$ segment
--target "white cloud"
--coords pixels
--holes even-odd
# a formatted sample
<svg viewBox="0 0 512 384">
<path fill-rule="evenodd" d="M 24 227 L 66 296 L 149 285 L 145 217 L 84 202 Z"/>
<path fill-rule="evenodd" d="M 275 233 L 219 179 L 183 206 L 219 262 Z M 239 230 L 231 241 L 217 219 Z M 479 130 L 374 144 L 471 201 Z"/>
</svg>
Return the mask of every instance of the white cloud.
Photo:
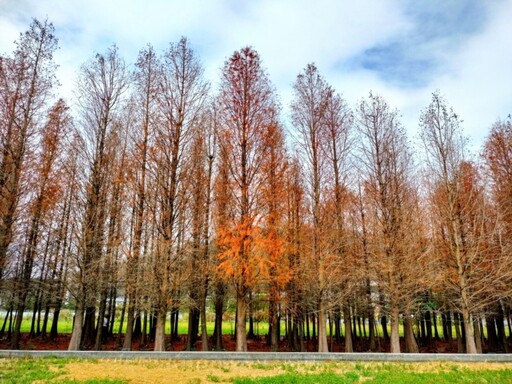
<svg viewBox="0 0 512 384">
<path fill-rule="evenodd" d="M 463 126 L 473 140 L 474 146 L 485 138 L 491 125 L 498 119 L 502 119 L 512 112 L 512 29 L 509 16 L 512 15 L 512 2 L 502 2 L 491 11 L 490 21 L 481 33 L 468 40 L 458 52 L 454 52 L 449 59 L 450 70 L 447 74 L 435 82 L 435 86 L 441 90 L 464 121 Z"/>
<path fill-rule="evenodd" d="M 310 62 L 315 62 L 323 75 L 353 105 L 371 90 L 382 95 L 392 107 L 400 109 L 404 124 L 412 134 L 416 130 L 421 109 L 427 105 L 434 90 L 440 89 L 464 120 L 468 132 L 480 142 L 494 120 L 511 113 L 512 97 L 512 46 L 510 42 L 512 27 L 508 19 L 512 11 L 512 3 L 508 1 L 485 2 L 488 13 L 475 28 L 470 21 L 450 16 L 437 22 L 433 16 L 451 13 L 454 9 L 440 2 L 422 11 L 421 3 L 395 0 L 381 1 L 370 0 L 353 2 L 330 0 L 266 0 L 250 1 L 224 0 L 152 1 L 104 0 L 0 0 L 0 53 L 12 52 L 14 39 L 28 27 L 31 17 L 47 18 L 55 24 L 61 48 L 56 55 L 64 96 L 70 97 L 78 67 L 98 52 L 104 52 L 112 43 L 116 43 L 127 64 L 134 62 L 139 50 L 149 42 L 160 52 L 183 35 L 188 37 L 203 61 L 208 79 L 215 81 L 226 58 L 235 50 L 249 44 L 258 50 L 285 107 L 292 97 L 292 85 L 298 73 Z M 382 67 L 365 66 L 361 59 L 370 49 L 392 47 L 394 43 L 400 44 L 397 52 L 390 50 Z M 429 68 L 408 69 L 407 63 L 425 59 Z M 470 1 L 454 8 L 461 12 L 474 4 Z M 400 64 L 401 81 L 396 81 L 396 73 L 387 77 Z M 414 82 L 407 79 L 408 70 L 423 81 Z M 423 21 L 426 13 L 429 21 Z"/>
</svg>

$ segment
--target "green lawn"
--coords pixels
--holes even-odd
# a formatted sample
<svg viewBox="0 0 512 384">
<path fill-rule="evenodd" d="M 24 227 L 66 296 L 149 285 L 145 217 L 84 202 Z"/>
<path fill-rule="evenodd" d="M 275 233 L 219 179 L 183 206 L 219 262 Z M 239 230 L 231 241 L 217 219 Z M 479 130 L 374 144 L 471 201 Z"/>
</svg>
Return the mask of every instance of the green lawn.
<svg viewBox="0 0 512 384">
<path fill-rule="evenodd" d="M 73 315 L 72 311 L 64 309 L 61 313 L 59 320 L 59 325 L 58 329 L 61 334 L 72 333 L 72 327 Z M 188 326 L 187 313 L 182 313 L 181 318 L 178 324 L 178 334 L 186 334 L 188 330 Z M 254 328 L 256 335 L 263 335 L 267 334 L 268 328 L 268 322 L 254 322 Z M 22 332 L 29 332 L 30 330 L 32 316 L 31 312 L 26 312 L 21 327 Z M 223 322 L 223 334 L 234 334 L 234 320 L 228 320 Z M 208 334 L 212 335 L 214 328 L 214 321 L 208 321 L 207 326 Z M 118 333 L 119 329 L 119 323 L 120 317 L 117 315 L 114 327 L 114 333 Z M 379 324 L 377 327 L 377 335 L 383 337 L 382 328 Z M 166 324 L 166 333 L 170 334 L 170 322 L 168 317 Z M 442 336 L 441 320 L 439 320 L 437 325 L 439 334 Z M 285 334 L 285 324 L 283 320 L 281 323 L 281 334 Z M 403 325 L 400 323 L 399 330 L 400 337 L 403 337 Z M 455 325 L 452 325 L 452 333 L 454 337 L 456 336 Z M 124 323 L 122 332 L 126 332 L 126 317 Z M 3 324 L 4 318 L 0 315 L 0 326 Z M 508 337 L 508 329 L 506 326 L 505 329 L 506 334 Z M 368 335 L 368 325 L 366 328 L 366 335 Z M 484 336 L 486 336 L 486 329 L 484 326 Z M 327 333 L 330 334 L 329 327 L 327 327 Z M 48 330 L 49 331 L 51 324 L 49 321 Z M 344 334 L 344 328 L 342 325 L 342 334 Z M 355 330 L 359 336 L 358 327 Z M 388 332 L 390 332 L 390 327 L 388 323 Z"/>
<path fill-rule="evenodd" d="M 70 333 L 72 332 L 73 314 L 70 310 L 63 310 L 59 318 L 58 331 L 63 334 Z M 21 327 L 21 332 L 29 332 L 30 330 L 32 318 L 32 313 L 26 312 L 23 319 Z M 268 327 L 268 322 L 254 322 L 254 330 L 257 335 L 263 335 L 267 333 Z M 188 320 L 186 314 L 184 314 L 178 324 L 178 334 L 186 334 L 188 331 Z M 234 321 L 224 321 L 223 326 L 223 334 L 233 334 L 234 330 Z M 207 328 L 208 334 L 212 334 L 214 329 L 214 321 L 207 321 Z M 114 333 L 118 333 L 119 329 L 120 320 L 119 316 L 115 319 L 114 328 Z M 170 321 L 168 316 L 166 324 L 166 333 L 170 334 Z M 125 316 L 122 333 L 126 332 L 126 318 Z M 4 321 L 4 317 L 0 316 L 0 328 Z M 281 325 L 283 333 L 285 330 L 284 321 Z M 48 333 L 51 326 L 51 322 L 50 320 L 47 329 Z"/>
<path fill-rule="evenodd" d="M 291 373 L 271 377 L 259 378 L 235 378 L 232 382 L 235 384 L 315 384 L 321 383 L 326 384 L 364 383 L 377 384 L 397 384 L 401 383 L 436 384 L 471 383 L 483 383 L 504 384 L 512 382 L 512 370 L 496 371 L 487 370 L 475 371 L 466 370 L 458 372 L 426 373 L 395 371 L 385 371 L 369 372 L 365 375 L 355 371 L 339 374 L 330 372 L 315 374 L 297 374 Z"/>
</svg>

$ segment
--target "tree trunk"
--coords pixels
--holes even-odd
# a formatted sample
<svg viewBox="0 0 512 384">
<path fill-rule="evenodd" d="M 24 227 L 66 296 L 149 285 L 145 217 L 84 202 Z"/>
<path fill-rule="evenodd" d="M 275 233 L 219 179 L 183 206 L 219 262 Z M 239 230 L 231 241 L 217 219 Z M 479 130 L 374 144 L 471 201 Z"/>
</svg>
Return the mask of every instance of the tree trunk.
<svg viewBox="0 0 512 384">
<path fill-rule="evenodd" d="M 488 351 L 491 352 L 496 352 L 497 348 L 497 336 L 494 318 L 495 317 L 491 315 L 487 315 L 485 318 L 487 333 L 487 343 Z"/>
<path fill-rule="evenodd" d="M 31 322 L 30 337 L 33 338 L 40 335 L 40 326 L 39 322 L 40 318 L 41 302 L 40 294 L 37 290 L 35 294 L 35 299 L 33 308 Z"/>
<path fill-rule="evenodd" d="M 297 334 L 299 350 L 300 352 L 304 352 L 305 350 L 304 337 L 304 319 L 301 315 L 297 317 L 296 326 Z"/>
<path fill-rule="evenodd" d="M 32 220 L 28 241 L 27 250 L 23 254 L 23 265 L 19 283 L 17 287 L 19 293 L 16 314 L 16 319 L 14 327 L 14 332 L 12 342 L 12 349 L 19 349 L 19 344 L 21 337 L 21 325 L 29 291 L 34 260 L 36 249 L 40 216 L 41 212 L 42 197 L 40 197 L 38 203 L 41 202 L 36 208 L 36 213 Z M 34 330 L 34 324 L 35 314 L 37 310 L 38 303 L 38 296 L 36 292 L 36 299 L 34 305 L 34 315 L 32 319 L 31 332 L 31 336 L 33 336 Z"/>
<path fill-rule="evenodd" d="M 482 336 L 480 332 L 479 320 L 478 318 L 474 316 L 473 321 L 475 337 L 475 341 L 477 353 L 482 353 L 483 351 L 482 340 Z"/>
<path fill-rule="evenodd" d="M 387 319 L 386 315 L 382 315 L 381 318 L 381 324 L 383 333 L 383 337 L 385 341 L 389 340 L 389 337 L 387 325 Z"/>
<path fill-rule="evenodd" d="M 23 298 L 19 298 L 20 302 L 17 307 L 14 326 L 14 330 L 12 339 L 11 343 L 12 349 L 19 349 L 20 345 L 21 335 L 21 325 L 22 323 L 25 306 L 25 299 Z"/>
<path fill-rule="evenodd" d="M 279 333 L 279 326 L 277 310 L 277 303 L 271 298 L 269 302 L 269 342 L 271 351 L 274 352 L 278 351 Z"/>
<path fill-rule="evenodd" d="M 147 343 L 147 339 L 148 321 L 147 310 L 144 310 L 141 315 L 142 317 L 143 315 L 142 324 L 142 328 L 141 335 L 140 346 L 145 346 Z"/>
<path fill-rule="evenodd" d="M 319 307 L 318 320 L 318 352 L 329 352 L 328 341 L 327 343 L 326 324 L 326 310 L 324 306 L 324 300 L 320 299 Z"/>
<path fill-rule="evenodd" d="M 318 324 L 317 317 L 313 312 L 311 315 L 311 320 L 312 336 L 311 336 L 313 340 L 318 341 L 317 338 L 317 326 Z"/>
<path fill-rule="evenodd" d="M 178 328 L 179 322 L 179 306 L 175 305 L 172 311 L 171 312 L 171 341 L 175 341 L 179 340 Z"/>
<path fill-rule="evenodd" d="M 13 312 L 15 312 L 11 309 L 9 316 L 9 323 L 7 335 L 7 340 L 11 340 L 12 335 L 13 319 Z"/>
<path fill-rule="evenodd" d="M 343 313 L 345 329 L 345 352 L 353 352 L 352 330 L 352 326 L 350 312 L 350 307 L 346 305 L 343 308 Z"/>
<path fill-rule="evenodd" d="M 327 315 L 327 318 L 329 326 L 329 336 L 330 334 L 329 341 L 329 351 L 333 352 L 334 351 L 333 346 L 333 339 L 334 335 L 333 330 L 333 322 L 332 313 Z"/>
<path fill-rule="evenodd" d="M 123 300 L 123 302 L 121 312 L 119 327 L 117 339 L 117 345 L 120 346 L 121 346 L 121 340 L 123 329 L 125 313 L 127 304 L 127 300 L 126 295 Z"/>
<path fill-rule="evenodd" d="M 441 339 L 440 338 L 438 330 L 437 321 L 437 315 L 435 311 L 433 311 L 432 318 L 434 329 L 434 338 L 437 340 Z"/>
<path fill-rule="evenodd" d="M 156 330 L 156 324 L 157 312 L 156 310 L 152 310 L 151 314 L 149 319 L 150 325 L 149 339 L 153 341 L 155 340 Z"/>
<path fill-rule="evenodd" d="M 74 317 L 73 322 L 73 329 L 71 339 L 67 349 L 71 351 L 76 350 L 80 350 L 83 326 L 84 314 L 84 306 L 82 302 L 77 302 L 77 306 Z"/>
<path fill-rule="evenodd" d="M 45 305 L 45 310 L 44 314 L 42 327 L 41 332 L 41 338 L 44 340 L 48 339 L 47 338 L 47 330 L 49 317 L 50 311 L 50 307 L 49 305 Z"/>
<path fill-rule="evenodd" d="M 291 329 L 290 334 L 291 332 L 291 343 L 292 347 L 295 352 L 304 352 L 304 323 L 303 318 L 300 314 L 290 315 L 290 323 L 287 329 Z"/>
<path fill-rule="evenodd" d="M 247 304 L 245 295 L 237 294 L 237 310 L 236 333 L 236 351 L 239 352 L 239 351 L 246 352 L 247 350 L 246 320 Z"/>
<path fill-rule="evenodd" d="M 358 339 L 360 336 L 357 331 L 357 309 L 358 308 L 354 307 L 353 314 L 351 317 L 352 321 L 352 329 L 353 341 Z"/>
<path fill-rule="evenodd" d="M 133 340 L 139 339 L 141 335 L 141 319 L 140 312 L 136 312 L 134 316 L 135 320 L 134 321 L 134 325 L 132 339 Z"/>
<path fill-rule="evenodd" d="M 431 314 L 430 310 L 427 310 L 425 313 L 425 317 L 426 337 L 426 341 L 427 345 L 430 345 L 432 341 L 432 327 Z"/>
<path fill-rule="evenodd" d="M 191 351 L 197 350 L 196 349 L 197 336 L 198 334 L 200 317 L 200 313 L 199 309 L 194 307 L 189 308 L 188 331 L 187 342 L 186 346 L 186 350 Z M 195 302 L 195 298 L 192 300 Z"/>
<path fill-rule="evenodd" d="M 450 312 L 444 312 L 444 310 L 441 314 L 443 333 L 443 337 L 445 341 L 448 341 L 452 339 L 451 319 L 451 315 Z"/>
<path fill-rule="evenodd" d="M 108 331 L 108 319 L 109 318 L 105 319 L 107 298 L 107 294 L 106 289 L 102 294 L 102 298 L 100 304 L 98 316 L 96 329 L 95 350 L 101 350 L 102 344 L 106 339 Z"/>
<path fill-rule="evenodd" d="M 95 341 L 95 306 L 87 306 L 85 312 L 85 317 L 83 330 L 82 337 L 82 345 L 88 348 L 94 345 Z"/>
<path fill-rule="evenodd" d="M 215 317 L 214 334 L 215 350 L 219 351 L 223 349 L 222 330 L 222 325 L 223 303 L 216 302 L 215 309 Z M 220 311 L 219 309 L 220 306 Z"/>
<path fill-rule="evenodd" d="M 311 338 L 310 331 L 310 325 L 309 316 L 307 313 L 305 316 L 306 335 L 306 339 L 308 342 Z"/>
<path fill-rule="evenodd" d="M 291 311 L 289 310 L 286 315 L 285 323 L 286 337 L 287 342 L 291 347 L 291 348 L 295 350 L 294 339 L 294 324 L 292 319 L 293 319 Z"/>
<path fill-rule="evenodd" d="M 512 338 L 512 332 L 511 315 L 511 310 L 510 305 L 507 304 L 506 307 L 506 315 L 507 325 L 509 333 L 509 338 Z"/>
<path fill-rule="evenodd" d="M 166 314 L 167 314 L 166 310 L 158 310 L 157 314 L 156 323 L 155 341 L 154 346 L 154 351 L 166 351 L 165 334 L 165 330 Z"/>
<path fill-rule="evenodd" d="M 247 336 L 248 339 L 255 339 L 256 336 L 254 330 L 254 318 L 252 308 L 251 310 L 252 305 L 253 304 L 249 305 L 249 328 Z M 251 300 L 252 302 L 252 299 Z"/>
<path fill-rule="evenodd" d="M 222 320 L 224 305 L 224 284 L 221 282 L 217 282 L 215 289 L 215 321 L 214 332 L 213 336 L 215 345 L 215 350 L 219 351 L 223 349 L 222 332 Z"/>
<path fill-rule="evenodd" d="M 200 314 L 201 324 L 201 335 L 202 351 L 207 351 L 209 350 L 208 341 L 207 324 L 206 311 L 206 298 L 207 297 L 203 296 L 201 304 Z"/>
<path fill-rule="evenodd" d="M 426 345 L 427 341 L 426 340 L 426 330 L 425 313 L 422 311 L 419 318 L 419 327 L 420 341 L 422 345 Z"/>
<path fill-rule="evenodd" d="M 376 349 L 375 334 L 375 317 L 373 307 L 374 306 L 370 305 L 368 318 L 369 320 L 369 347 L 370 351 L 375 351 Z"/>
<path fill-rule="evenodd" d="M 413 330 L 413 321 L 411 316 L 407 314 L 406 314 L 404 318 L 404 330 L 405 348 L 405 352 L 408 353 L 418 353 L 419 351 L 417 343 L 415 339 L 414 333 Z"/>
<path fill-rule="evenodd" d="M 464 353 L 465 351 L 461 327 L 460 314 L 457 312 L 455 312 L 454 315 L 456 334 L 458 346 L 458 353 Z"/>
<path fill-rule="evenodd" d="M 7 310 L 6 315 L 4 319 L 2 327 L 0 330 L 0 337 L 4 335 L 6 326 L 9 318 L 13 310 L 13 308 L 12 303 L 11 303 Z"/>
<path fill-rule="evenodd" d="M 391 315 L 391 329 L 390 352 L 392 353 L 400 353 L 399 327 L 399 310 L 396 304 L 392 303 L 390 315 Z"/>
<path fill-rule="evenodd" d="M 464 323 L 464 327 L 466 342 L 466 353 L 471 354 L 476 354 L 477 352 L 473 330 L 471 326 L 472 322 L 471 321 L 471 316 L 468 310 L 463 308 L 462 315 Z"/>
<path fill-rule="evenodd" d="M 133 296 L 129 295 L 128 299 L 124 299 L 128 301 L 127 320 L 126 330 L 124 338 L 122 349 L 124 351 L 130 351 L 132 348 L 132 340 L 134 324 L 135 316 L 135 305 Z"/>
<path fill-rule="evenodd" d="M 505 335 L 505 326 L 504 324 L 505 322 L 503 309 L 501 303 L 497 302 L 497 313 L 496 317 L 498 348 L 500 352 L 503 352 L 508 353 L 508 349 L 507 342 Z"/>
<path fill-rule="evenodd" d="M 334 314 L 334 318 L 335 330 L 334 330 L 336 342 L 338 344 L 342 343 L 341 342 L 341 310 L 339 306 L 338 305 L 335 309 Z"/>
<path fill-rule="evenodd" d="M 58 323 L 60 315 L 61 307 L 61 303 L 58 303 L 54 309 L 52 323 L 50 331 L 50 340 L 54 340 L 57 338 L 58 334 Z"/>
</svg>

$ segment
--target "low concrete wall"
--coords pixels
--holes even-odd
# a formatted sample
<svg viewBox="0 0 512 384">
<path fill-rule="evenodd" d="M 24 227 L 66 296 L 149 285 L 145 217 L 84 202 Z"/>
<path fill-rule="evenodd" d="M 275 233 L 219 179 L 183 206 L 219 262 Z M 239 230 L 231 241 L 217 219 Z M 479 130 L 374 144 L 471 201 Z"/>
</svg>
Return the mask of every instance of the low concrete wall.
<svg viewBox="0 0 512 384">
<path fill-rule="evenodd" d="M 66 351 L 0 350 L 0 358 L 30 358 L 53 357 L 89 359 L 160 359 L 183 360 L 223 360 L 246 361 L 368 361 L 389 362 L 393 361 L 408 362 L 442 361 L 463 362 L 512 362 L 512 354 L 476 354 L 472 355 L 464 354 L 408 354 L 402 353 L 398 354 L 384 353 L 313 353 L 265 352 L 150 352 L 128 351 Z"/>
</svg>

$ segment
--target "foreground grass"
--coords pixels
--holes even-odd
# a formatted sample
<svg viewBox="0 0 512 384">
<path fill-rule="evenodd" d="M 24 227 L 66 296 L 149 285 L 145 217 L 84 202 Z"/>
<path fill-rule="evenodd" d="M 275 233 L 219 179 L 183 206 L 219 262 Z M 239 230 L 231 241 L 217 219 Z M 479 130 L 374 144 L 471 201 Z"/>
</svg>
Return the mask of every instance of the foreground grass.
<svg viewBox="0 0 512 384">
<path fill-rule="evenodd" d="M 410 363 L 309 362 L 254 362 L 208 361 L 144 360 L 88 360 L 53 358 L 42 359 L 0 359 L 0 383 L 100 383 L 183 383 L 190 384 L 213 383 L 256 384 L 283 383 L 297 384 L 332 383 L 378 383 L 382 384 L 409 383 L 512 383 L 512 363 L 450 363 L 444 362 Z"/>
</svg>

